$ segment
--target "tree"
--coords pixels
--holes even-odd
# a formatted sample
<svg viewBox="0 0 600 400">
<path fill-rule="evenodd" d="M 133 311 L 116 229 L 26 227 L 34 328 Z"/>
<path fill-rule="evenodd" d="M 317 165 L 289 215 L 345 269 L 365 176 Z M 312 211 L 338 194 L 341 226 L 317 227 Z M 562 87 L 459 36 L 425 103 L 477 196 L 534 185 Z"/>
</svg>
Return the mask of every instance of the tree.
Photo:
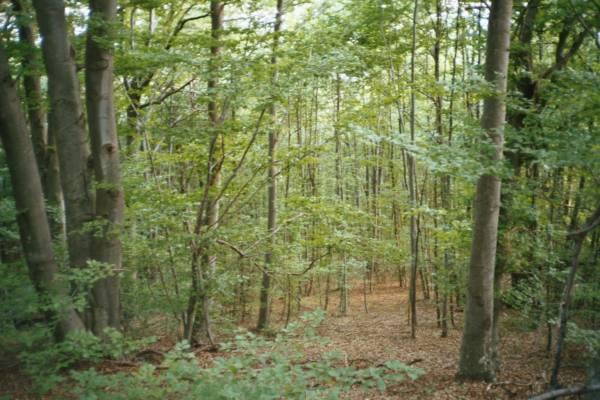
<svg viewBox="0 0 600 400">
<path fill-rule="evenodd" d="M 274 97 L 270 106 L 270 112 L 272 128 L 270 129 L 268 138 L 269 144 L 268 192 L 267 231 L 269 238 L 268 248 L 265 254 L 265 265 L 263 271 L 260 293 L 259 316 L 257 326 L 258 329 L 263 329 L 267 327 L 269 323 L 269 316 L 271 281 L 271 269 L 273 261 L 273 255 L 277 225 L 277 177 L 276 154 L 278 138 L 277 123 L 276 98 Z M 275 88 L 277 77 L 277 53 L 279 45 L 279 35 L 282 23 L 283 9 L 283 0 L 277 0 L 277 6 L 274 30 L 273 46 L 271 60 L 271 65 L 273 69 L 272 84 Z"/>
<path fill-rule="evenodd" d="M 459 370 L 458 375 L 462 378 L 482 380 L 494 380 L 496 366 L 493 359 L 494 282 L 501 180 L 498 176 L 488 172 L 478 178 L 474 208 L 473 236 L 471 252 L 464 331 L 460 353 Z M 485 79 L 490 84 L 491 92 L 485 97 L 481 125 L 493 149 L 484 148 L 483 156 L 488 158 L 491 163 L 500 161 L 502 157 L 503 127 L 505 120 L 505 99 L 509 53 L 510 31 L 512 8 L 512 0 L 494 0 L 492 4 L 489 20 L 486 49 Z"/>
<path fill-rule="evenodd" d="M 414 154 L 409 154 L 408 159 L 408 175 L 409 197 L 411 209 L 410 224 L 410 246 L 411 262 L 409 292 L 410 314 L 411 338 L 416 338 L 417 313 L 416 308 L 416 296 L 417 274 L 419 250 L 419 237 L 418 216 L 416 215 L 417 199 L 417 180 L 416 163 Z M 410 143 L 414 145 L 415 141 L 416 107 L 415 68 L 416 47 L 418 4 L 418 0 L 415 0 L 414 4 L 412 26 L 411 58 L 410 73 L 411 90 L 410 103 Z"/>
<path fill-rule="evenodd" d="M 579 259 L 586 236 L 600 225 L 600 202 L 593 214 L 589 216 L 584 227 L 574 232 L 570 232 L 568 236 L 574 241 L 574 245 L 573 254 L 569 271 L 563 294 L 560 311 L 560 319 L 559 334 L 554 362 L 550 380 L 550 387 L 554 389 L 558 388 L 558 374 L 560 369 L 562 352 L 565 339 L 567 335 L 569 313 L 572 301 L 572 294 L 579 264 Z M 596 359 L 591 362 L 597 362 Z"/>
<path fill-rule="evenodd" d="M 220 202 L 221 172 L 224 154 L 219 157 L 219 153 L 223 146 L 222 137 L 219 131 L 225 116 L 225 109 L 219 115 L 217 89 L 218 85 L 219 57 L 221 50 L 220 40 L 223 28 L 224 10 L 225 4 L 217 0 L 210 0 L 211 35 L 210 54 L 207 87 L 207 91 L 209 98 L 207 109 L 210 137 L 205 181 L 203 191 L 203 197 L 197 212 L 197 216 L 194 233 L 198 237 L 193 245 L 192 256 L 192 283 L 191 292 L 189 297 L 184 336 L 189 341 L 198 339 L 208 341 L 209 345 L 214 345 L 214 341 L 210 321 L 211 297 L 209 291 L 216 267 L 217 257 L 214 251 L 214 234 L 218 227 Z M 197 320 L 196 313 L 200 316 Z"/>
<path fill-rule="evenodd" d="M 41 60 L 37 53 L 36 38 L 33 22 L 30 17 L 30 10 L 22 0 L 12 0 L 13 8 L 17 15 L 19 40 L 23 47 L 23 53 L 21 63 L 24 71 L 23 78 L 23 86 L 25 94 L 29 127 L 45 198 L 48 206 L 52 208 L 53 214 L 48 216 L 53 236 L 60 236 L 64 241 L 63 196 L 60 181 L 58 162 L 55 149 L 54 131 L 47 128 L 47 112 L 44 102 L 40 77 L 42 66 Z"/>
<path fill-rule="evenodd" d="M 109 33 L 115 20 L 116 8 L 116 0 L 91 0 L 87 36 L 87 42 L 85 58 L 85 80 L 87 113 L 96 185 L 95 214 L 95 222 L 100 225 L 93 238 L 91 255 L 95 261 L 109 265 L 109 275 L 100 279 L 94 283 L 92 308 L 93 318 L 93 332 L 100 336 L 106 327 L 120 328 L 120 309 L 118 272 L 121 268 L 122 258 L 119 230 L 123 221 L 124 203 L 124 195 L 121 183 L 119 148 L 113 99 L 113 63 L 112 50 L 107 43 L 110 39 Z"/>
<path fill-rule="evenodd" d="M 51 235 L 45 208 L 45 203 L 39 174 L 32 144 L 20 103 L 15 84 L 10 74 L 9 65 L 4 43 L 0 43 L 0 135 L 7 159 L 17 211 L 17 219 L 22 247 L 28 267 L 31 280 L 39 295 L 49 316 L 55 316 L 50 303 L 60 296 L 67 297 L 67 289 L 57 278 L 58 267 L 53 252 Z M 65 309 L 58 309 L 58 337 L 62 338 L 72 331 L 83 329 L 83 322 L 67 300 Z"/>
<path fill-rule="evenodd" d="M 100 336 L 106 327 L 120 328 L 120 321 L 118 279 L 115 272 L 121 269 L 121 256 L 120 243 L 116 231 L 123 218 L 123 194 L 120 181 L 119 153 L 113 102 L 113 72 L 111 51 L 107 47 L 106 40 L 116 13 L 116 3 L 112 1 L 91 1 L 85 61 L 85 80 L 89 130 L 92 147 L 90 155 L 73 48 L 68 37 L 68 27 L 65 15 L 65 5 L 62 0 L 33 1 L 41 33 L 44 61 L 48 77 L 48 93 L 50 101 L 50 125 L 55 133 L 61 173 L 61 182 L 65 200 L 66 225 L 69 260 L 73 268 L 86 268 L 91 259 L 108 266 L 107 276 L 100 276 L 94 284 L 90 309 L 91 313 L 86 316 L 86 327 Z M 95 197 L 91 190 L 93 175 L 97 181 Z M 97 232 L 91 232 L 90 224 L 94 220 Z"/>
<path fill-rule="evenodd" d="M 65 6 L 63 0 L 34 0 L 33 2 L 42 40 L 43 57 L 48 79 L 49 115 L 49 124 L 55 136 L 60 169 L 60 176 L 65 205 L 67 244 L 70 265 L 74 268 L 84 268 L 91 257 L 91 246 L 92 236 L 85 226 L 94 219 L 93 195 L 91 191 L 92 175 L 88 142 L 85 127 L 85 121 L 80 95 L 80 87 L 76 69 L 74 50 L 68 36 L 68 27 L 65 15 Z M 92 326 L 92 320 L 86 316 L 85 320 L 87 328 Z"/>
</svg>

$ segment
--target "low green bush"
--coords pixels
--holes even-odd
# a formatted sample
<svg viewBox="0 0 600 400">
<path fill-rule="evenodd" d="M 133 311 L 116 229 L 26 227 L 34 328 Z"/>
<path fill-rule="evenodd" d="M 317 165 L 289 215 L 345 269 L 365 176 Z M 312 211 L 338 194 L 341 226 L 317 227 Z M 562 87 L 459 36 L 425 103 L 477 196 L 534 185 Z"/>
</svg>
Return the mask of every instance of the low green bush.
<svg viewBox="0 0 600 400">
<path fill-rule="evenodd" d="M 380 366 L 361 369 L 345 366 L 341 352 L 326 353 L 316 360 L 306 361 L 304 347 L 323 341 L 316 334 L 316 328 L 324 316 L 324 312 L 319 310 L 302 317 L 300 321 L 270 339 L 240 331 L 232 341 L 221 347 L 228 355 L 216 358 L 210 367 L 202 367 L 186 342 L 182 342 L 169 352 L 160 366 L 142 364 L 138 370 L 132 373 L 103 374 L 94 369 L 70 372 L 75 383 L 73 393 L 83 400 L 98 400 L 205 399 L 217 400 L 222 399 L 320 399 L 324 398 L 337 399 L 341 393 L 357 385 L 368 389 L 375 388 L 383 391 L 387 383 L 415 379 L 424 372 L 419 369 L 410 367 L 395 360 L 387 361 Z"/>
</svg>

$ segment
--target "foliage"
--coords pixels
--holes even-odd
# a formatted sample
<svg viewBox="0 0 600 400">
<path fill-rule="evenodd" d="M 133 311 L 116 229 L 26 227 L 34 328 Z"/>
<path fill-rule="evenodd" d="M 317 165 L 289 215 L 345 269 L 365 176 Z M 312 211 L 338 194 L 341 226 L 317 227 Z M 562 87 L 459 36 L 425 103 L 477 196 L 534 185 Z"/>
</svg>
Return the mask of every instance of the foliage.
<svg viewBox="0 0 600 400">
<path fill-rule="evenodd" d="M 23 364 L 25 370 L 34 380 L 37 392 L 45 393 L 54 388 L 61 382 L 65 381 L 63 374 L 65 370 L 80 365 L 97 363 L 106 358 L 115 359 L 122 359 L 154 341 L 154 338 L 132 339 L 126 338 L 120 332 L 107 327 L 104 338 L 100 338 L 86 331 L 76 331 L 69 334 L 66 339 L 58 343 L 52 343 L 52 337 L 51 332 L 47 330 L 37 332 L 41 337 L 36 338 L 37 340 L 21 344 L 24 348 L 19 357 Z"/>
<path fill-rule="evenodd" d="M 386 382 L 417 378 L 424 372 L 393 360 L 385 362 L 382 366 L 360 370 L 339 365 L 342 358 L 341 354 L 325 354 L 317 360 L 303 362 L 305 355 L 302 350 L 308 341 L 314 344 L 316 327 L 324 317 L 323 311 L 317 310 L 309 314 L 304 315 L 299 323 L 290 326 L 271 341 L 248 332 L 239 332 L 233 341 L 222 346 L 222 350 L 229 353 L 225 356 L 215 359 L 213 365 L 202 368 L 187 343 L 180 342 L 166 356 L 160 370 L 149 364 L 144 364 L 134 374 L 119 374 L 104 375 L 94 370 L 70 373 L 76 384 L 74 392 L 84 399 L 162 399 L 166 398 L 189 399 L 205 398 L 216 399 L 273 399 L 338 398 L 341 392 L 349 390 L 353 385 L 359 384 L 367 388 L 385 389 Z"/>
<path fill-rule="evenodd" d="M 362 291 L 366 303 L 372 283 L 407 283 L 411 249 L 410 218 L 417 218 L 418 271 L 423 297 L 433 297 L 441 327 L 443 311 L 454 324 L 454 312 L 463 308 L 471 246 L 475 185 L 481 174 L 492 173 L 503 179 L 498 244 L 498 271 L 524 280 L 497 293 L 523 330 L 555 325 L 572 249 L 566 233 L 581 226 L 600 196 L 600 91 L 600 68 L 593 36 L 598 14 L 593 3 L 581 1 L 541 1 L 531 27 L 531 43 L 524 43 L 529 2 L 515 2 L 504 161 L 490 164 L 481 155 L 493 149 L 480 128 L 483 99 L 491 91 L 482 74 L 488 10 L 476 1 L 420 1 L 416 20 L 415 79 L 410 80 L 412 0 L 284 0 L 283 25 L 278 35 L 274 35 L 275 0 L 224 1 L 224 28 L 212 33 L 209 3 L 189 0 L 134 0 L 119 2 L 117 21 L 99 42 L 114 49 L 114 97 L 119 136 L 122 181 L 126 195 L 125 223 L 108 233 L 122 244 L 122 269 L 90 260 L 85 268 L 69 269 L 64 235 L 53 233 L 61 280 L 69 282 L 71 299 L 60 299 L 85 313 L 96 281 L 111 276 L 119 277 L 124 337 L 107 331 L 107 341 L 80 333 L 59 344 L 52 341 L 53 321 L 46 321 L 45 311 L 62 309 L 60 300 L 40 298 L 28 279 L 16 222 L 20 211 L 15 208 L 5 156 L 0 151 L 0 353 L 11 357 L 20 352 L 25 366 L 45 390 L 61 378 L 64 370 L 108 358 L 122 358 L 152 334 L 179 340 L 195 295 L 193 261 L 214 260 L 201 276 L 215 335 L 227 335 L 254 322 L 267 252 L 273 253 L 269 272 L 271 307 L 281 313 L 271 323 L 288 327 L 271 341 L 244 331 L 223 348 L 229 353 L 209 368 L 201 368 L 183 343 L 176 347 L 160 367 L 145 365 L 132 375 L 106 376 L 96 371 L 74 372 L 82 397 L 224 397 L 276 397 L 277 390 L 292 397 L 333 396 L 354 384 L 382 386 L 386 380 L 409 372 L 391 361 L 375 369 L 349 370 L 335 354 L 310 363 L 302 363 L 304 341 L 316 339 L 302 314 L 304 297 L 313 296 L 330 311 L 343 302 L 348 290 Z M 600 318 L 599 231 L 595 231 L 584 242 L 571 314 L 570 340 L 595 347 Z M 33 68 L 20 65 L 24 54 L 42 55 L 37 38 L 33 47 L 19 42 L 18 22 L 36 22 L 35 15 L 15 15 L 11 2 L 0 2 L 2 45 L 6 45 L 24 110 L 27 104 L 22 77 L 39 75 L 45 115 L 49 95 L 43 62 Z M 88 21 L 87 2 L 67 1 L 67 26 L 78 65 L 83 65 Z M 279 142 L 274 155 L 277 225 L 274 232 L 267 231 L 269 148 L 267 134 L 275 132 Z M 219 221 L 209 226 L 201 207 L 214 197 Z M 416 205 L 410 200 L 408 159 L 415 158 Z M 410 140 L 410 95 L 415 94 L 415 140 Z M 97 219 L 87 223 L 87 232 L 97 235 L 109 228 Z M 49 207 L 52 221 L 59 221 L 65 210 Z M 220 121 L 215 124 L 207 110 L 215 108 Z M 55 154 L 55 144 L 47 144 L 48 156 Z M 303 336 L 292 333 L 307 323 Z"/>
<path fill-rule="evenodd" d="M 581 328 L 575 322 L 568 322 L 568 334 L 567 338 L 569 342 L 583 346 L 586 351 L 586 357 L 590 359 L 596 357 L 600 354 L 600 333 L 598 330 Z"/>
<path fill-rule="evenodd" d="M 548 304 L 551 299 L 548 299 L 546 291 L 546 284 L 543 279 L 545 276 L 539 273 L 534 273 L 519 281 L 518 283 L 502 294 L 502 300 L 506 305 L 519 311 L 518 315 L 519 327 L 525 330 L 532 330 L 543 324 L 554 322 L 557 316 L 556 311 L 556 303 Z M 544 278 L 549 279 L 548 272 Z M 564 282 L 564 279 L 559 281 Z"/>
</svg>

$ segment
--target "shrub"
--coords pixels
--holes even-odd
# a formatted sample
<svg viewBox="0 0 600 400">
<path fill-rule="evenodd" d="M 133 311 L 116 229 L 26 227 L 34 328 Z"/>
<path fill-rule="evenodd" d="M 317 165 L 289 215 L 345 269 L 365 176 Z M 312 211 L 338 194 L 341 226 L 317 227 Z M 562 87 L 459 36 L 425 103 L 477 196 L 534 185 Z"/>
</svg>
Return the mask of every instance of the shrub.
<svg viewBox="0 0 600 400">
<path fill-rule="evenodd" d="M 136 372 L 129 374 L 122 373 L 105 375 L 93 369 L 70 373 L 75 382 L 74 393 L 85 399 L 149 400 L 154 399 L 245 399 L 249 400 L 286 399 L 338 398 L 340 393 L 356 385 L 384 390 L 387 382 L 415 379 L 422 374 L 421 370 L 413 368 L 394 360 L 385 362 L 382 366 L 359 369 L 340 365 L 342 356 L 339 352 L 325 353 L 318 360 L 305 362 L 303 349 L 308 342 L 321 341 L 314 331 L 324 316 L 324 312 L 319 310 L 302 317 L 300 321 L 269 340 L 248 332 L 239 332 L 233 340 L 221 347 L 229 356 L 216 358 L 209 368 L 201 367 L 186 341 L 182 342 L 167 354 L 160 368 L 144 363 Z"/>
</svg>

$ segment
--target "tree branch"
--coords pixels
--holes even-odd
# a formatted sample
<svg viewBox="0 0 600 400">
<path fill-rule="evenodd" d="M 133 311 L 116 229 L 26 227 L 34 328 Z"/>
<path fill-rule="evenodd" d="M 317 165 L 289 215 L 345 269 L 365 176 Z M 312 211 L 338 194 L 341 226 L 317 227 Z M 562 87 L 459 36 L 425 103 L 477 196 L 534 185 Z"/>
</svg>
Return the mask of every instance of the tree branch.
<svg viewBox="0 0 600 400">
<path fill-rule="evenodd" d="M 288 273 L 288 275 L 293 276 L 302 276 L 308 272 L 315 266 L 317 262 L 330 255 L 331 253 L 331 249 L 327 249 L 329 250 L 327 252 L 312 260 L 311 261 L 309 265 L 301 272 L 297 273 Z"/>
<path fill-rule="evenodd" d="M 168 91 L 163 93 L 158 99 L 147 102 L 139 105 L 137 108 L 140 109 L 146 108 L 152 105 L 156 105 L 160 104 L 168 98 L 175 94 L 176 94 L 180 92 L 191 84 L 195 79 L 196 78 L 191 79 L 181 86 Z"/>
<path fill-rule="evenodd" d="M 248 256 L 245 252 L 238 247 L 231 243 L 221 239 L 216 239 L 216 243 L 227 246 L 228 247 L 238 254 L 241 258 L 247 258 Z"/>
<path fill-rule="evenodd" d="M 266 109 L 263 109 L 261 112 L 255 127 L 255 130 L 242 155 L 236 166 L 227 179 L 223 185 L 216 198 L 215 201 L 221 199 L 228 187 L 231 182 L 237 175 L 239 171 L 243 165 L 247 155 L 249 151 L 253 145 L 258 135 L 260 128 Z"/>
<path fill-rule="evenodd" d="M 559 49 L 556 62 L 542 74 L 542 78 L 545 79 L 549 78 L 553 73 L 560 70 L 566 66 L 569 61 L 577 52 L 583 43 L 584 39 L 588 32 L 585 29 L 581 32 L 580 32 L 574 40 L 568 52 L 564 55 L 562 55 L 562 50 Z"/>
<path fill-rule="evenodd" d="M 589 217 L 584 227 L 576 231 L 570 232 L 567 235 L 568 238 L 575 238 L 588 233 L 600 225 L 600 204 L 598 204 L 597 208 L 593 214 Z"/>
<path fill-rule="evenodd" d="M 582 394 L 591 392 L 600 391 L 600 384 L 588 386 L 581 385 L 568 388 L 558 389 L 549 391 L 529 398 L 529 400 L 549 400 L 570 395 Z"/>
<path fill-rule="evenodd" d="M 210 12 L 196 16 L 185 18 L 182 17 L 177 23 L 173 31 L 169 37 L 164 47 L 168 51 L 173 45 L 174 40 L 183 29 L 187 23 L 204 18 L 210 17 Z M 187 8 L 183 14 L 184 16 L 195 6 L 191 4 L 191 6 Z"/>
</svg>

